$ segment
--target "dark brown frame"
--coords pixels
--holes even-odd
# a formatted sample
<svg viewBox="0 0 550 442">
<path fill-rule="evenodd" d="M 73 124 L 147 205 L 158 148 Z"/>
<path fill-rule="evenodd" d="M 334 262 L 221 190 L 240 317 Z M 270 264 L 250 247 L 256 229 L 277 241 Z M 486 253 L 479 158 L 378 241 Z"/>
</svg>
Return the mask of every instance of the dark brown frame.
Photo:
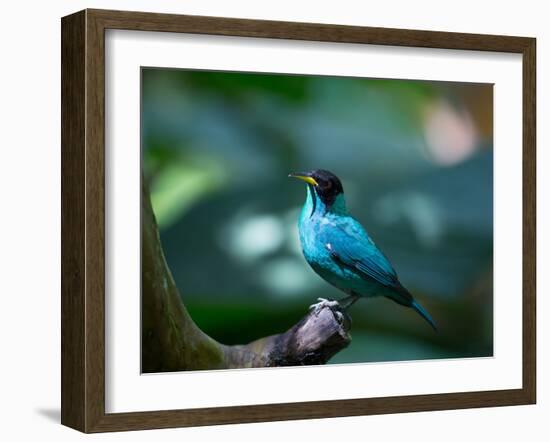
<svg viewBox="0 0 550 442">
<path fill-rule="evenodd" d="M 85 10 L 62 18 L 62 382 L 61 423 L 84 432 L 97 432 L 330 417 L 527 404 L 536 402 L 536 307 L 535 303 L 536 263 L 536 154 L 535 150 L 536 100 L 536 42 L 534 38 L 286 22 L 99 10 Z M 107 414 L 105 410 L 105 321 L 104 287 L 105 213 L 105 134 L 104 33 L 106 29 L 138 30 L 318 41 L 519 53 L 523 59 L 523 386 L 519 389 L 293 403 Z"/>
</svg>

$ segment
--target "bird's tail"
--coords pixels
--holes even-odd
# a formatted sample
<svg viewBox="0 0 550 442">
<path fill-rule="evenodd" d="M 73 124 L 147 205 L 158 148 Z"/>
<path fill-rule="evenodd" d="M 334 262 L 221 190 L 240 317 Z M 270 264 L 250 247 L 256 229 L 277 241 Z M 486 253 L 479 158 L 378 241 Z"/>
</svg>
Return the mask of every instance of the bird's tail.
<svg viewBox="0 0 550 442">
<path fill-rule="evenodd" d="M 437 331 L 437 328 L 435 322 L 430 315 L 417 301 L 413 300 L 411 306 L 414 310 L 420 314 L 431 326 L 434 330 L 435 331 Z"/>
<path fill-rule="evenodd" d="M 412 308 L 424 318 L 436 332 L 437 330 L 436 325 L 430 314 L 417 302 L 406 288 L 398 282 L 394 288 L 393 292 L 386 296 L 395 302 L 401 305 Z"/>
</svg>

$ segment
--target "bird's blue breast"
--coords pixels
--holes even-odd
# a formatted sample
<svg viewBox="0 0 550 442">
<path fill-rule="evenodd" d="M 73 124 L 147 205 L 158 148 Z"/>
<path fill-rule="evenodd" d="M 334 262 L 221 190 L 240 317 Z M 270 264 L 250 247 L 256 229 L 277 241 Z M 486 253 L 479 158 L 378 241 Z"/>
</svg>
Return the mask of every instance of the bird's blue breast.
<svg viewBox="0 0 550 442">
<path fill-rule="evenodd" d="M 299 218 L 299 234 L 303 253 L 306 260 L 316 273 L 332 285 L 347 293 L 353 292 L 364 296 L 383 295 L 380 285 L 367 281 L 358 273 L 338 262 L 331 253 L 331 247 L 338 245 L 342 241 L 346 241 L 346 237 L 343 233 L 343 229 L 348 229 L 357 222 L 349 216 L 336 214 L 329 212 L 324 212 L 323 208 L 315 207 L 309 196 Z"/>
</svg>

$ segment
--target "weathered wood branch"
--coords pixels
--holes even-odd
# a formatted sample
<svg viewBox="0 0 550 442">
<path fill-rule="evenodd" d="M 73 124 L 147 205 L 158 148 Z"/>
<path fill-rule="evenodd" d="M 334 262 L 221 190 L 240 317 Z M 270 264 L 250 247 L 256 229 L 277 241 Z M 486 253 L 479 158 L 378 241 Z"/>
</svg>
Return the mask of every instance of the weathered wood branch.
<svg viewBox="0 0 550 442">
<path fill-rule="evenodd" d="M 149 193 L 143 178 L 142 197 L 142 371 L 146 373 L 189 370 L 324 364 L 335 354 L 347 346 L 351 340 L 349 332 L 351 322 L 345 312 L 337 305 L 323 304 L 308 312 L 299 322 L 286 332 L 259 339 L 247 345 L 229 346 L 219 343 L 206 334 L 195 324 L 184 305 L 167 264 L 162 249 L 156 221 L 151 206 Z"/>
</svg>

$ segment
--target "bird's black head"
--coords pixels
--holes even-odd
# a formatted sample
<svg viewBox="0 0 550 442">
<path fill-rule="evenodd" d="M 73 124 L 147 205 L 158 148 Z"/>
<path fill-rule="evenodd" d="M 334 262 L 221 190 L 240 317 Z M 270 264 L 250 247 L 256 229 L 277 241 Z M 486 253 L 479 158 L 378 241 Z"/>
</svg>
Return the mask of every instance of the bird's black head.
<svg viewBox="0 0 550 442">
<path fill-rule="evenodd" d="M 288 176 L 297 178 L 302 180 L 309 184 L 314 190 L 317 195 L 327 207 L 331 207 L 339 194 L 343 194 L 343 187 L 338 177 L 327 170 L 319 169 L 304 173 L 293 173 Z"/>
</svg>

